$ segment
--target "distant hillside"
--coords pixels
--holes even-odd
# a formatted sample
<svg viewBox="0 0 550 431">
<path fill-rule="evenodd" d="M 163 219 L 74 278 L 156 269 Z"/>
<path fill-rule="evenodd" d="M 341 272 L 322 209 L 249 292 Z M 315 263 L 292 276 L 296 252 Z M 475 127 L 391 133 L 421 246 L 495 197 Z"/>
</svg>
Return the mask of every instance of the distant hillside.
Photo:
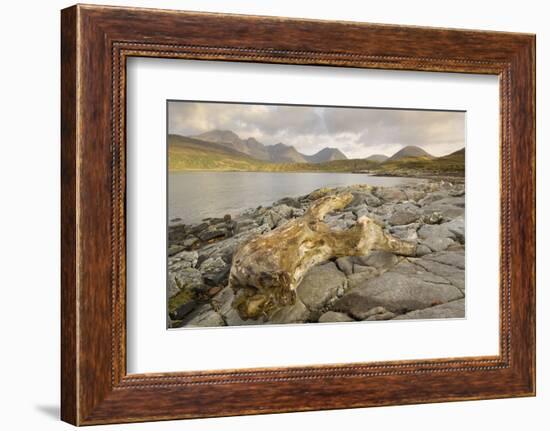
<svg viewBox="0 0 550 431">
<path fill-rule="evenodd" d="M 419 157 L 432 158 L 434 157 L 421 148 L 416 146 L 407 146 L 399 150 L 386 161 L 395 161 L 407 158 L 414 158 Z"/>
<path fill-rule="evenodd" d="M 268 152 L 270 157 L 270 161 L 277 163 L 307 163 L 305 156 L 296 150 L 293 146 L 289 146 L 281 143 L 265 147 Z"/>
<path fill-rule="evenodd" d="M 465 148 L 460 149 L 446 156 L 444 156 L 444 158 L 448 158 L 455 157 L 464 159 L 465 155 Z"/>
<path fill-rule="evenodd" d="M 309 156 L 303 154 L 297 151 L 295 147 L 281 143 L 274 145 L 265 145 L 253 138 L 241 139 L 235 132 L 228 130 L 220 130 L 216 129 L 191 137 L 199 140 L 219 144 L 259 160 L 277 163 L 321 163 L 333 160 L 343 160 L 348 158 L 339 150 L 334 148 L 325 148 L 313 155 Z"/>
<path fill-rule="evenodd" d="M 268 170 L 271 163 L 255 159 L 234 149 L 218 144 L 180 136 L 176 135 L 168 135 L 168 170 L 173 171 L 207 170 L 226 171 L 251 171 Z"/>
<path fill-rule="evenodd" d="M 320 163 L 339 160 L 347 160 L 347 157 L 339 149 L 326 147 L 318 152 L 310 156 L 304 156 L 307 162 L 312 163 Z"/>
<path fill-rule="evenodd" d="M 271 171 L 282 172 L 328 172 L 343 173 L 347 172 L 351 173 L 371 170 L 377 166 L 377 164 L 363 159 L 348 159 L 344 160 L 336 160 L 319 163 L 302 163 L 280 164 L 273 164 Z"/>
<path fill-rule="evenodd" d="M 389 159 L 376 167 L 373 173 L 377 173 L 386 175 L 403 176 L 407 176 L 423 174 L 436 175 L 443 175 L 464 176 L 465 172 L 465 149 L 463 148 L 448 155 L 440 157 L 427 156 L 411 157 L 402 157 L 396 160 Z"/>
<path fill-rule="evenodd" d="M 388 156 L 380 154 L 374 154 L 364 159 L 367 161 L 372 161 L 370 162 L 380 163 L 385 162 L 388 158 Z"/>
</svg>

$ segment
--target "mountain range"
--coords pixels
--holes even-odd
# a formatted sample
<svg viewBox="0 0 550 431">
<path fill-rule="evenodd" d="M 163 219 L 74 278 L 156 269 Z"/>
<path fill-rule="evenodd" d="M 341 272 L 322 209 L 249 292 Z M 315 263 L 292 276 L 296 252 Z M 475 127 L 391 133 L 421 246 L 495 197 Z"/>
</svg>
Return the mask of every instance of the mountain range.
<svg viewBox="0 0 550 431">
<path fill-rule="evenodd" d="M 169 171 L 253 171 L 276 172 L 366 172 L 376 174 L 396 175 L 401 174 L 409 176 L 419 172 L 441 174 L 464 175 L 465 155 L 464 148 L 442 157 L 436 157 L 415 146 L 404 147 L 390 157 L 378 153 L 362 159 L 349 159 L 338 149 L 327 147 L 312 155 L 306 155 L 297 151 L 295 147 L 281 143 L 274 145 L 264 145 L 254 138 L 242 139 L 232 131 L 222 130 L 214 130 L 191 137 L 176 135 L 168 135 Z"/>
<path fill-rule="evenodd" d="M 234 132 L 227 130 L 216 130 L 218 129 L 192 136 L 191 138 L 221 145 L 234 150 L 258 160 L 275 163 L 321 163 L 336 160 L 346 160 L 347 158 L 339 149 L 327 147 L 312 155 L 306 155 L 297 151 L 295 147 L 281 143 L 273 145 L 264 145 L 252 137 L 246 139 L 242 139 Z"/>
</svg>

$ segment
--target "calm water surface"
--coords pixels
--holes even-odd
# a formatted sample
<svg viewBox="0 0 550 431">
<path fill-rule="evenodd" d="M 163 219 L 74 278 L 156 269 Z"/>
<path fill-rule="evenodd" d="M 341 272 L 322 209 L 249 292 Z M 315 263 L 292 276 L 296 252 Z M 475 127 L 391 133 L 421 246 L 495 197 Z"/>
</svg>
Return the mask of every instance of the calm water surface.
<svg viewBox="0 0 550 431">
<path fill-rule="evenodd" d="M 261 206 L 267 206 L 284 197 L 296 197 L 307 194 L 318 188 L 344 186 L 358 184 L 367 184 L 377 186 L 393 186 L 417 183 L 424 180 L 413 178 L 387 177 L 372 176 L 365 174 L 335 173 L 280 173 L 258 172 L 171 172 L 168 177 L 168 220 L 179 218 L 185 223 L 196 223 L 207 217 L 221 217 L 226 214 L 236 215 L 246 209 Z"/>
</svg>

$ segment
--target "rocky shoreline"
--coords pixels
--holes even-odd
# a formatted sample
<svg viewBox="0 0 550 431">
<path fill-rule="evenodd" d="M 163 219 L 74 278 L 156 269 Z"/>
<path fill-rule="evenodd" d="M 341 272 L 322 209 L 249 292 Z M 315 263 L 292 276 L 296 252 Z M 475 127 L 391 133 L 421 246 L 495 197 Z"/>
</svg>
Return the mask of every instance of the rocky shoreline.
<svg viewBox="0 0 550 431">
<path fill-rule="evenodd" d="M 168 295 L 169 327 L 203 327 L 260 324 L 312 323 L 443 318 L 461 318 L 465 316 L 464 291 L 464 212 L 465 203 L 463 178 L 446 178 L 400 187 L 376 187 L 361 185 L 316 190 L 302 197 L 281 199 L 271 206 L 245 210 L 240 215 L 206 219 L 196 225 L 169 225 L 168 240 Z M 277 228 L 291 219 L 302 216 L 311 203 L 322 196 L 350 191 L 354 199 L 345 209 L 326 215 L 325 222 L 334 230 L 346 229 L 355 224 L 358 218 L 367 216 L 375 220 L 395 237 L 417 244 L 415 257 L 400 257 L 389 252 L 375 251 L 366 256 L 337 258 L 311 268 L 297 288 L 297 298 L 294 304 L 278 309 L 264 320 L 243 320 L 232 306 L 234 293 L 227 285 L 233 255 L 239 246 L 252 238 Z"/>
</svg>

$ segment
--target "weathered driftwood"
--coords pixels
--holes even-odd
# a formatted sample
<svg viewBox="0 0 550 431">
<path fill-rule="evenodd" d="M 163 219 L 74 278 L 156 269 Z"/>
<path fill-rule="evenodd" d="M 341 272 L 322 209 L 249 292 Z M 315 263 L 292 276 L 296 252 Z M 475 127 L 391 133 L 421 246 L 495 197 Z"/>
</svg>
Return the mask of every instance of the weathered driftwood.
<svg viewBox="0 0 550 431">
<path fill-rule="evenodd" d="M 296 289 L 307 271 L 313 266 L 335 257 L 367 255 L 371 250 L 386 250 L 397 254 L 409 256 L 414 255 L 416 246 L 393 237 L 387 233 L 374 221 L 367 217 L 361 217 L 356 224 L 344 231 L 331 230 L 323 220 L 327 213 L 342 209 L 352 201 L 353 197 L 350 193 L 322 197 L 314 202 L 303 216 L 290 221 L 267 234 L 259 236 L 241 246 L 234 255 L 229 282 L 236 295 L 233 305 L 243 319 L 268 317 L 276 308 L 295 303 Z"/>
</svg>

